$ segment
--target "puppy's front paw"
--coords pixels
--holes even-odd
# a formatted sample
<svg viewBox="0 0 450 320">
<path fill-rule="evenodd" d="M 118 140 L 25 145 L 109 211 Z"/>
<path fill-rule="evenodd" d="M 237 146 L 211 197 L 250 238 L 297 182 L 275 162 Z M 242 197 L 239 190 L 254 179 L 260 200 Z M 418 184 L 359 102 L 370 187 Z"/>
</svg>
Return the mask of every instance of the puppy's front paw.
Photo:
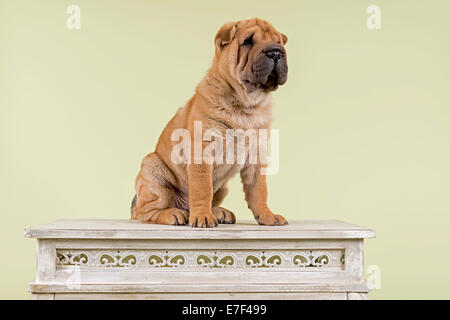
<svg viewBox="0 0 450 320">
<path fill-rule="evenodd" d="M 224 208 L 220 207 L 213 207 L 212 210 L 213 215 L 217 218 L 219 224 L 234 224 L 236 221 L 235 215 L 230 211 Z"/>
<path fill-rule="evenodd" d="M 286 225 L 289 223 L 288 222 L 282 215 L 274 214 L 270 213 L 272 214 L 256 215 L 255 214 L 255 218 L 257 222 L 261 225 Z"/>
<path fill-rule="evenodd" d="M 204 213 L 197 213 L 191 212 L 190 214 L 189 221 L 189 225 L 192 227 L 199 227 L 204 228 L 211 227 L 215 227 L 218 225 L 218 221 L 216 217 L 210 212 Z"/>
</svg>

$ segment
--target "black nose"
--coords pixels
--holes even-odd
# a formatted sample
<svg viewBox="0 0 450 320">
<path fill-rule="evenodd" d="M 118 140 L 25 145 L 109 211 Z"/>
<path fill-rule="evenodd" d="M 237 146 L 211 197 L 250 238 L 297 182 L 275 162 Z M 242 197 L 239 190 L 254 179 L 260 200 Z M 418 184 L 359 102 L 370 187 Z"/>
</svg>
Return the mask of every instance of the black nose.
<svg viewBox="0 0 450 320">
<path fill-rule="evenodd" d="M 280 59 L 282 54 L 279 50 L 275 49 L 273 50 L 267 51 L 265 52 L 266 56 L 275 61 L 275 62 L 279 60 Z"/>
</svg>

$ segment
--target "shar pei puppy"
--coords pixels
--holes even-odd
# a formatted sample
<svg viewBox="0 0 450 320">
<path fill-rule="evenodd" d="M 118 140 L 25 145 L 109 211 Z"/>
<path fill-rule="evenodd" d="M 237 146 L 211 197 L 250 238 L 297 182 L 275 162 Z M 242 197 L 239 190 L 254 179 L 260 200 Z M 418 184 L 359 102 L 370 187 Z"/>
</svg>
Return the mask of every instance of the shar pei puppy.
<svg viewBox="0 0 450 320">
<path fill-rule="evenodd" d="M 268 22 L 257 18 L 249 20 L 225 23 L 215 35 L 215 55 L 212 65 L 198 85 L 192 98 L 175 115 L 167 124 L 160 137 L 155 150 L 144 158 L 135 183 L 136 194 L 132 202 L 131 218 L 147 223 L 175 225 L 189 225 L 193 227 L 214 227 L 221 223 L 232 223 L 236 221 L 234 213 L 219 206 L 228 192 L 227 181 L 239 172 L 241 177 L 246 201 L 257 222 L 262 225 L 283 225 L 288 223 L 283 216 L 272 213 L 267 204 L 267 189 L 264 169 L 267 165 L 260 156 L 255 160 L 255 145 L 249 132 L 261 132 L 270 128 L 272 108 L 271 93 L 286 82 L 288 69 L 285 46 L 288 37 L 279 32 Z M 239 149 L 239 143 L 233 143 L 241 138 L 245 145 Z"/>
</svg>

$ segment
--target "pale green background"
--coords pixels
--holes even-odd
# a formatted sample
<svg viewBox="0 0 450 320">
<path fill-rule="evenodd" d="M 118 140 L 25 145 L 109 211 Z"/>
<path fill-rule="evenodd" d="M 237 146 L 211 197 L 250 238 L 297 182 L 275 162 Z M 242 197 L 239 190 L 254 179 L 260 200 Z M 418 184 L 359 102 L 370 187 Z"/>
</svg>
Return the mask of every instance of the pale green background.
<svg viewBox="0 0 450 320">
<path fill-rule="evenodd" d="M 128 218 L 134 182 L 142 158 L 153 149 L 161 130 L 175 111 L 187 101 L 213 59 L 213 35 L 224 22 L 258 16 L 268 20 L 288 36 L 289 81 L 275 95 L 275 128 L 280 129 L 280 172 L 269 178 L 269 199 L 272 209 L 292 219 L 339 219 L 375 228 L 378 238 L 367 241 L 366 266 L 377 265 L 381 268 L 382 288 L 371 293 L 371 298 L 449 298 L 450 146 L 450 6 L 449 1 L 356 0 L 260 1 L 122 1 L 74 0 L 36 1 L 0 0 L 0 99 L 1 143 L 0 172 L 1 298 L 27 298 L 26 284 L 35 277 L 35 240 L 23 238 L 23 228 L 63 218 Z M 231 193 L 224 204 L 242 219 L 252 218 L 244 202 L 240 184 L 237 177 L 231 184 Z M 372 32 L 366 28 L 366 7 L 375 3 L 382 8 L 382 30 Z M 70 3 L 81 6 L 81 31 L 66 29 L 66 8 Z"/>
</svg>

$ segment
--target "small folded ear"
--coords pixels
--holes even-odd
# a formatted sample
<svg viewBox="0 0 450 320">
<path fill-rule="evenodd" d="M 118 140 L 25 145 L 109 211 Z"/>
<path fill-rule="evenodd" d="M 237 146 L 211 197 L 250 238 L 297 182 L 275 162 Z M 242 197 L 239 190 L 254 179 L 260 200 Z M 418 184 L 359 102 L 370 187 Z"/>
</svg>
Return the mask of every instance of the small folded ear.
<svg viewBox="0 0 450 320">
<path fill-rule="evenodd" d="M 287 43 L 288 39 L 288 38 L 285 34 L 281 33 L 282 40 L 282 44 L 285 45 Z"/>
<path fill-rule="evenodd" d="M 215 43 L 216 47 L 220 49 L 224 46 L 230 43 L 233 39 L 235 35 L 236 31 L 236 23 L 232 22 L 231 22 L 224 24 L 217 33 L 215 37 Z"/>
</svg>

